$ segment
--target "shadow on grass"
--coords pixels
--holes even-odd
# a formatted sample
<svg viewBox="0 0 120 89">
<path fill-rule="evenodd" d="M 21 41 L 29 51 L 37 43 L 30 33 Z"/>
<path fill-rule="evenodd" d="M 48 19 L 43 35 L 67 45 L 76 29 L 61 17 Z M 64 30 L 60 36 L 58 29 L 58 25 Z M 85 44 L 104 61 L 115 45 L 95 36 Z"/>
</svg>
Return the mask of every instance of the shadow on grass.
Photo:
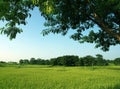
<svg viewBox="0 0 120 89">
<path fill-rule="evenodd" d="M 115 86 L 109 87 L 106 89 L 120 89 L 120 84 L 116 84 Z"/>
<path fill-rule="evenodd" d="M 120 66 L 94 66 L 89 68 L 93 70 L 99 69 L 103 69 L 114 70 L 120 70 Z"/>
<path fill-rule="evenodd" d="M 107 69 L 114 70 L 120 70 L 120 68 L 109 68 Z"/>
</svg>

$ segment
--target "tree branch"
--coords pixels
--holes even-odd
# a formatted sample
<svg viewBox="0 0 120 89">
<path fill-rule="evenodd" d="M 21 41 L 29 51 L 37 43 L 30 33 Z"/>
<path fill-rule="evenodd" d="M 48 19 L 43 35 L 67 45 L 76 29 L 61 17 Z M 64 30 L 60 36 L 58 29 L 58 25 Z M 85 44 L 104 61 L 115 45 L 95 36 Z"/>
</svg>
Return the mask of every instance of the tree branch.
<svg viewBox="0 0 120 89">
<path fill-rule="evenodd" d="M 89 17 L 90 21 L 91 20 L 98 25 L 101 29 L 102 30 L 106 32 L 108 34 L 112 36 L 118 40 L 119 42 L 120 40 L 120 34 L 114 32 L 113 29 L 109 28 L 101 19 L 95 12 L 94 15 L 90 16 Z"/>
</svg>

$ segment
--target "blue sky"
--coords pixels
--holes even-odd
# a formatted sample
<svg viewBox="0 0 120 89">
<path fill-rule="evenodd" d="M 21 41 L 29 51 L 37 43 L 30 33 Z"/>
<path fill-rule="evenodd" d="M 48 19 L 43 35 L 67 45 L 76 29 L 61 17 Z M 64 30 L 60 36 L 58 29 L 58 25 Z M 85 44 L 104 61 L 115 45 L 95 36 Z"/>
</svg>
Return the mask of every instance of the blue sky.
<svg viewBox="0 0 120 89">
<path fill-rule="evenodd" d="M 94 48 L 95 45 L 93 44 L 83 43 L 85 44 L 80 44 L 80 43 L 69 38 L 70 35 L 63 36 L 59 34 L 50 34 L 46 36 L 43 37 L 41 33 L 42 29 L 46 28 L 43 26 L 44 22 L 45 21 L 43 17 L 40 16 L 40 11 L 39 13 L 38 9 L 33 9 L 35 10 L 30 13 L 32 13 L 32 17 L 28 19 L 27 20 L 28 24 L 25 26 L 19 26 L 23 29 L 23 33 L 17 35 L 16 39 L 10 41 L 8 37 L 5 36 L 7 35 L 0 35 L 0 61 L 18 61 L 21 59 L 30 59 L 31 57 L 38 58 L 42 58 L 47 59 L 56 57 L 66 55 L 77 55 L 81 57 L 88 55 L 90 55 L 94 56 L 97 54 L 102 54 L 104 58 L 109 59 L 113 59 L 119 57 L 120 57 L 120 52 L 119 54 L 120 46 L 120 45 L 110 47 L 110 51 L 106 52 L 104 52 L 98 48 Z M 0 26 L 2 27 L 4 23 L 2 22 L 0 22 Z"/>
</svg>

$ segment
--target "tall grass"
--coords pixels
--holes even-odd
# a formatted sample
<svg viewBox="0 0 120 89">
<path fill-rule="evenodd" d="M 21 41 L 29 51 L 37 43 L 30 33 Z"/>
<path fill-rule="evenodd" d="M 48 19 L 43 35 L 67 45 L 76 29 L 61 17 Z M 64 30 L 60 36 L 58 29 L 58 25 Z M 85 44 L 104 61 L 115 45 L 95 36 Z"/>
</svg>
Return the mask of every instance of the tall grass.
<svg viewBox="0 0 120 89">
<path fill-rule="evenodd" d="M 25 67 L 25 66 L 23 67 L 0 67 L 0 89 L 120 89 L 120 69 L 119 65 L 118 67 L 113 66 L 107 67 L 50 67 L 44 66 L 46 67 L 34 66 L 29 66 Z"/>
</svg>

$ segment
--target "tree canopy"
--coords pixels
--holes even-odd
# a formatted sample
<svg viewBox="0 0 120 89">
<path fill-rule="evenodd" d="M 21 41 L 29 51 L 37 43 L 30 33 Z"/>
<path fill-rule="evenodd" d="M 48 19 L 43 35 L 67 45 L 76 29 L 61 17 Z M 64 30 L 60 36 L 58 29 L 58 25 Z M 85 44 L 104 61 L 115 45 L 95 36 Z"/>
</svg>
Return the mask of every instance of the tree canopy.
<svg viewBox="0 0 120 89">
<path fill-rule="evenodd" d="M 31 10 L 33 10 L 34 7 L 38 7 L 40 11 L 42 16 L 46 19 L 46 21 L 44 25 L 48 27 L 48 28 L 43 30 L 41 34 L 46 35 L 50 33 L 50 32 L 55 33 L 61 33 L 62 35 L 66 35 L 70 29 L 75 31 L 75 33 L 71 34 L 71 38 L 82 43 L 86 42 L 90 43 L 94 43 L 96 44 L 95 48 L 102 47 L 100 48 L 104 51 L 110 50 L 109 49 L 110 46 L 120 44 L 120 0 L 0 0 L 0 20 L 4 21 L 8 21 L 7 22 L 6 26 L 1 28 L 0 31 L 10 37 L 10 39 L 11 39 L 15 38 L 17 33 L 21 33 L 22 31 L 21 29 L 16 26 L 22 24 L 26 25 L 26 18 L 31 16 L 32 15 L 28 12 Z M 89 34 L 84 34 L 85 31 L 88 31 Z M 97 26 L 97 29 L 94 29 L 95 26 Z M 91 28 L 93 28 L 93 30 L 88 30 Z"/>
</svg>

